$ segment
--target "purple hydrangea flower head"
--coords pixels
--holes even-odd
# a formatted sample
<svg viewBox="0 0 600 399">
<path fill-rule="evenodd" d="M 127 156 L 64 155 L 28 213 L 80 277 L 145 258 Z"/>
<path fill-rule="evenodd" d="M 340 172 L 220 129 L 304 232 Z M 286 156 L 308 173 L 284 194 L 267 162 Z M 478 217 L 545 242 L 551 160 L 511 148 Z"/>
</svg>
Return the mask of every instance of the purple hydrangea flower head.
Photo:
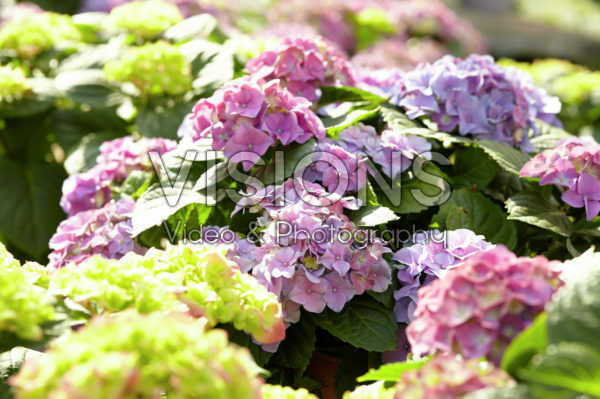
<svg viewBox="0 0 600 399">
<path fill-rule="evenodd" d="M 344 213 L 344 209 L 357 209 L 358 201 L 350 197 L 339 197 L 333 202 L 327 190 L 318 184 L 306 181 L 289 179 L 279 186 L 269 186 L 241 199 L 236 211 L 249 209 L 252 213 L 262 211 L 262 215 L 259 219 L 260 243 L 253 248 L 254 263 L 251 272 L 258 280 L 279 296 L 284 308 L 284 320 L 289 323 L 297 322 L 300 306 L 308 311 L 318 313 L 327 307 L 337 312 L 341 311 L 345 304 L 356 295 L 368 290 L 384 292 L 391 282 L 391 268 L 381 255 L 390 251 L 380 240 L 354 224 Z M 368 241 L 358 237 L 370 237 Z"/>
<path fill-rule="evenodd" d="M 527 131 L 532 128 L 535 133 L 539 133 L 535 123 L 538 118 L 560 127 L 556 114 L 560 111 L 561 106 L 558 99 L 547 95 L 545 91 L 535 86 L 530 76 L 513 68 L 505 68 L 495 64 L 491 56 L 472 55 L 463 60 L 449 55 L 431 64 L 422 64 L 415 70 L 404 74 L 402 80 L 397 83 L 392 102 L 404 108 L 410 118 L 425 116 L 432 118 L 443 129 L 449 131 L 457 130 L 459 135 L 473 135 L 478 138 L 498 141 L 528 151 L 534 150 L 527 138 Z"/>
<path fill-rule="evenodd" d="M 75 174 L 66 179 L 63 184 L 60 204 L 67 215 L 72 216 L 79 212 L 100 208 L 112 199 L 111 184 L 121 183 L 133 170 L 150 170 L 152 167 L 148 152 L 157 151 L 161 154 L 171 151 L 176 145 L 175 141 L 159 138 L 143 138 L 135 142 L 132 137 L 128 136 L 103 143 L 100 147 L 100 154 L 96 160 L 96 165 L 86 172 Z"/>
<path fill-rule="evenodd" d="M 126 197 L 116 202 L 110 202 L 99 209 L 93 209 L 77 213 L 61 223 L 48 244 L 53 251 L 50 253 L 48 267 L 52 269 L 60 268 L 71 263 L 78 264 L 83 262 L 91 256 L 98 254 L 110 259 L 118 259 L 129 252 L 144 253 L 144 249 L 134 242 L 132 235 L 131 217 L 135 203 L 131 198 Z"/>
<path fill-rule="evenodd" d="M 585 139 L 574 137 L 559 142 L 555 148 L 546 150 L 536 155 L 521 168 L 520 175 L 524 177 L 539 178 L 540 185 L 553 184 L 565 188 L 561 198 L 567 204 L 576 208 L 585 208 L 587 221 L 592 220 L 600 213 L 600 145 L 592 139 Z"/>
<path fill-rule="evenodd" d="M 321 37 L 300 36 L 290 36 L 283 38 L 274 50 L 263 52 L 256 58 L 249 61 L 246 65 L 245 71 L 255 76 L 266 80 L 279 79 L 283 85 L 295 95 L 303 97 L 312 102 L 316 102 L 319 96 L 317 90 L 321 86 L 333 86 L 337 85 L 350 86 L 354 85 L 353 71 L 344 53 Z"/>
<path fill-rule="evenodd" d="M 267 150 L 279 141 L 285 145 L 295 142 L 304 143 L 312 137 L 322 140 L 325 136 L 325 129 L 321 121 L 310 109 L 310 102 L 303 98 L 294 96 L 276 80 L 268 82 L 264 80 L 246 76 L 228 83 L 217 91 L 209 98 L 200 100 L 195 106 L 192 113 L 185 118 L 178 132 L 179 136 L 195 142 L 207 138 L 212 139 L 212 147 L 216 150 L 223 150 L 226 157 L 241 163 L 247 172 Z"/>
<path fill-rule="evenodd" d="M 500 362 L 504 351 L 514 337 L 532 323 L 534 318 L 542 311 L 562 282 L 559 278 L 562 265 L 556 261 L 550 261 L 541 255 L 534 258 L 523 257 L 519 258 L 503 246 L 497 246 L 471 256 L 458 267 L 452 269 L 442 278 L 420 289 L 415 318 L 407 328 L 407 335 L 412 347 L 413 353 L 419 356 L 429 353 L 444 352 L 456 352 L 468 359 L 484 357 L 497 364 Z"/>
</svg>

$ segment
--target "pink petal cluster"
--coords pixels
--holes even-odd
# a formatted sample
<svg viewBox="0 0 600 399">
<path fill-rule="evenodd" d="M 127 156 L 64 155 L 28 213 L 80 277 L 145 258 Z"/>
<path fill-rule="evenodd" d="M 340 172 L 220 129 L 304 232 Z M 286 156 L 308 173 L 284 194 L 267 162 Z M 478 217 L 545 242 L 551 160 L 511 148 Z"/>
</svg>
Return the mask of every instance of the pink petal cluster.
<svg viewBox="0 0 600 399">
<path fill-rule="evenodd" d="M 368 290 L 384 292 L 391 282 L 391 268 L 381 255 L 391 251 L 383 243 L 367 230 L 360 229 L 343 213 L 344 209 L 357 209 L 357 200 L 350 197 L 332 199 L 331 195 L 320 185 L 301 180 L 288 179 L 283 185 L 268 187 L 244 198 L 238 205 L 237 209 L 248 208 L 252 211 L 265 210 L 259 219 L 260 229 L 260 242 L 253 254 L 255 263 L 251 273 L 278 296 L 284 307 L 284 320 L 289 323 L 298 322 L 301 306 L 310 312 L 321 313 L 327 306 L 338 313 L 350 299 Z"/>
<path fill-rule="evenodd" d="M 218 90 L 209 98 L 200 100 L 195 106 L 192 114 L 187 116 L 178 133 L 182 137 L 189 137 L 193 142 L 211 136 L 213 149 L 222 150 L 228 159 L 242 164 L 246 171 L 250 169 L 268 149 L 279 141 L 283 146 L 294 142 L 303 143 L 313 137 L 323 139 L 326 133 L 322 122 L 310 109 L 311 104 L 304 98 L 294 96 L 276 80 L 268 82 L 264 80 L 246 76 L 228 83 Z"/>
<path fill-rule="evenodd" d="M 136 142 L 131 135 L 105 142 L 100 146 L 100 154 L 96 160 L 96 165 L 86 172 L 72 175 L 63 182 L 62 193 L 60 204 L 67 215 L 71 216 L 83 211 L 100 208 L 112 199 L 111 184 L 119 183 L 126 179 L 129 173 L 135 170 L 150 170 L 152 167 L 150 159 L 147 155 L 149 151 L 157 151 L 161 154 L 168 152 L 176 147 L 176 142 L 171 140 L 159 138 L 142 138 Z"/>
<path fill-rule="evenodd" d="M 79 264 L 94 255 L 98 254 L 110 259 L 119 259 L 127 253 L 132 251 L 141 254 L 146 251 L 132 239 L 132 227 L 131 218 L 135 203 L 133 199 L 126 197 L 116 202 L 111 201 L 99 209 L 95 209 L 79 212 L 60 223 L 56 232 L 50 240 L 49 245 L 53 251 L 49 254 L 49 269 L 56 269 L 71 263 Z"/>
<path fill-rule="evenodd" d="M 574 137 L 560 141 L 555 148 L 546 150 L 536 155 L 524 165 L 520 172 L 521 177 L 539 177 L 540 185 L 554 184 L 565 188 L 561 198 L 566 203 L 575 208 L 585 208 L 587 221 L 591 220 L 600 213 L 600 145 L 592 139 L 583 139 Z"/>
<path fill-rule="evenodd" d="M 299 35 L 284 37 L 275 49 L 261 53 L 258 57 L 249 61 L 246 65 L 245 71 L 257 77 L 269 80 L 279 79 L 282 85 L 295 95 L 303 97 L 314 103 L 320 98 L 317 89 L 322 86 L 354 86 L 353 70 L 345 54 L 327 41 L 320 37 Z"/>
<path fill-rule="evenodd" d="M 491 249 L 475 254 L 462 263 L 460 267 L 450 270 L 443 279 L 437 280 L 420 290 L 414 320 L 407 328 L 407 335 L 412 347 L 413 353 L 418 356 L 440 352 L 453 352 L 461 354 L 467 359 L 485 357 L 498 365 L 504 351 L 515 336 L 529 326 L 537 315 L 542 312 L 554 293 L 563 284 L 559 278 L 561 264 L 556 261 L 550 261 L 541 255 L 533 258 L 518 257 L 504 246 L 499 245 Z"/>
<path fill-rule="evenodd" d="M 396 301 L 395 310 L 397 321 L 401 323 L 409 323 L 414 320 L 414 312 L 418 302 L 418 290 L 439 278 L 443 278 L 447 271 L 458 266 L 467 259 L 476 254 L 494 247 L 482 237 L 467 229 L 442 232 L 435 230 L 419 233 L 410 238 L 412 245 L 402 248 L 393 255 L 393 259 L 398 262 L 398 279 L 403 286 L 393 293 Z"/>
<path fill-rule="evenodd" d="M 394 399 L 414 398 L 431 399 L 459 399 L 468 394 L 487 388 L 504 388 L 516 385 L 508 374 L 490 364 L 483 363 L 476 359 L 465 360 L 458 356 L 451 354 L 441 354 L 434 357 L 419 369 L 406 371 L 402 375 L 400 381 L 392 388 L 395 392 Z"/>
<path fill-rule="evenodd" d="M 425 138 L 418 136 L 399 134 L 391 130 L 384 130 L 379 137 L 373 127 L 364 125 L 360 123 L 349 127 L 340 133 L 338 137 L 340 146 L 352 153 L 363 153 L 370 157 L 374 162 L 381 166 L 382 170 L 387 176 L 392 177 L 406 170 L 410 167 L 412 160 L 419 156 L 426 158 L 428 157 L 428 153 L 431 149 L 431 145 Z"/>
</svg>

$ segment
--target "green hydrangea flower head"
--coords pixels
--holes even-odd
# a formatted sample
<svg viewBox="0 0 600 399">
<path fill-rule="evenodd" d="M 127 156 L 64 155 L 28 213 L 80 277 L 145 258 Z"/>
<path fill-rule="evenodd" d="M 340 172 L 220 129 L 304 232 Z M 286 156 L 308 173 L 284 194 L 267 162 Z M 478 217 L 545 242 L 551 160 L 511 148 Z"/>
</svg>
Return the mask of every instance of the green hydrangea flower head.
<svg viewBox="0 0 600 399">
<path fill-rule="evenodd" d="M 143 96 L 158 95 L 166 95 L 175 96 L 183 94 L 190 90 L 192 81 L 191 65 L 177 46 L 172 45 L 164 41 L 149 43 L 139 47 L 131 47 L 118 59 L 107 62 L 104 67 L 104 71 L 108 80 L 124 83 L 131 82 L 138 88 Z"/>
<path fill-rule="evenodd" d="M 45 289 L 34 284 L 36 273 L 30 265 L 23 267 L 12 256 L 0 242 L 0 335 L 6 332 L 17 336 L 18 338 L 35 341 L 42 339 L 42 330 L 40 326 L 45 322 L 53 320 L 55 313 Z"/>
<path fill-rule="evenodd" d="M 52 48 L 60 42 L 65 41 L 72 41 L 77 42 L 82 40 L 82 33 L 73 22 L 70 16 L 49 12 L 34 14 L 26 18 L 11 21 L 0 30 L 0 48 L 14 50 L 19 58 L 30 59 L 36 56 L 42 52 Z"/>
<path fill-rule="evenodd" d="M 204 321 L 180 314 L 165 314 L 159 311 L 145 316 L 130 310 L 116 316 L 101 316 L 92 320 L 90 324 L 63 340 L 55 340 L 45 356 L 26 362 L 17 375 L 9 381 L 16 389 L 16 399 L 43 399 L 50 398 L 73 399 L 84 398 L 88 399 L 153 398 L 167 397 L 171 399 L 203 398 L 220 399 L 259 398 L 262 380 L 256 376 L 261 370 L 254 362 L 248 350 L 228 343 L 227 333 L 220 329 L 205 331 Z"/>
<path fill-rule="evenodd" d="M 184 19 L 178 8 L 174 5 L 162 1 L 154 0 L 148 1 L 138 1 L 127 3 L 112 9 L 108 19 L 108 24 L 115 28 L 125 30 L 143 39 L 151 39 L 158 36 L 172 26 L 180 22 Z"/>
<path fill-rule="evenodd" d="M 317 399 L 317 396 L 312 394 L 307 390 L 303 388 L 296 390 L 290 387 L 277 385 L 272 385 L 266 384 L 262 386 L 262 399 Z"/>
<path fill-rule="evenodd" d="M 116 313 L 131 307 L 142 313 L 149 313 L 154 311 L 187 312 L 197 317 L 205 317 L 210 327 L 222 323 L 232 323 L 236 329 L 245 331 L 262 343 L 273 343 L 281 341 L 285 336 L 281 305 L 275 295 L 271 293 L 252 276 L 242 273 L 237 265 L 225 257 L 226 247 L 192 245 L 194 246 L 173 246 L 164 251 L 151 249 L 143 256 L 131 253 L 119 260 L 110 260 L 97 256 L 78 266 L 72 265 L 58 270 L 51 275 L 53 293 L 67 297 L 84 306 L 93 314 Z"/>
<path fill-rule="evenodd" d="M 20 100 L 31 88 L 27 80 L 26 75 L 23 69 L 18 67 L 14 68 L 10 65 L 5 66 L 0 66 L 0 102 L 10 103 L 16 100 Z"/>
</svg>

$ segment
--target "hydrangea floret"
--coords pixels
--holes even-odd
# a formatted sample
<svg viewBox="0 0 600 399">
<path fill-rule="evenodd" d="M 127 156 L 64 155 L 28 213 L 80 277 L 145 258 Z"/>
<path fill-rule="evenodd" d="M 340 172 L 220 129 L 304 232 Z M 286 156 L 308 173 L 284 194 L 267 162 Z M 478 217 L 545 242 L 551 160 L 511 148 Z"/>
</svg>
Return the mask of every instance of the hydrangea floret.
<svg viewBox="0 0 600 399">
<path fill-rule="evenodd" d="M 159 41 L 155 43 L 149 43 L 139 47 L 132 47 L 128 49 L 117 59 L 108 62 L 103 66 L 107 80 L 125 83 L 130 82 L 137 87 L 143 96 L 176 96 L 184 94 L 192 88 L 192 69 L 191 64 L 182 53 L 179 47 L 170 44 L 164 41 Z"/>
<path fill-rule="evenodd" d="M 143 256 L 130 253 L 118 261 L 95 256 L 79 266 L 72 265 L 51 274 L 51 290 L 54 294 L 67 297 L 84 306 L 93 314 L 114 313 L 133 307 L 142 314 L 156 311 L 187 312 L 197 317 L 204 317 L 211 327 L 221 323 L 232 323 L 236 329 L 248 332 L 259 342 L 269 344 L 281 341 L 285 336 L 281 306 L 275 295 L 271 293 L 253 277 L 242 272 L 236 264 L 225 256 L 228 247 L 222 246 L 194 245 L 190 246 L 171 246 L 165 251 L 151 249 Z"/>
<path fill-rule="evenodd" d="M 347 151 L 354 154 L 361 153 L 365 154 L 377 164 L 381 167 L 382 171 L 390 178 L 407 170 L 415 158 L 420 157 L 426 159 L 430 157 L 428 153 L 433 146 L 424 138 L 419 136 L 400 134 L 389 129 L 383 130 L 380 136 L 372 126 L 370 126 L 359 123 L 351 126 L 339 133 L 337 145 L 341 146 Z M 399 154 L 399 158 L 394 158 L 394 154 Z"/>
<path fill-rule="evenodd" d="M 11 21 L 0 29 L 0 48 L 15 51 L 20 58 L 30 59 L 45 51 L 49 50 L 62 41 L 68 41 L 77 42 L 82 40 L 82 34 L 73 22 L 70 16 L 66 15 L 62 15 L 50 12 L 33 14 L 28 17 Z"/>
<path fill-rule="evenodd" d="M 477 253 L 466 260 L 461 265 L 447 272 L 443 279 L 439 279 L 419 290 L 414 322 L 407 327 L 407 335 L 412 347 L 413 353 L 418 356 L 440 352 L 454 352 L 462 355 L 468 359 L 484 357 L 498 365 L 504 351 L 513 338 L 531 324 L 536 316 L 542 312 L 556 290 L 563 284 L 559 277 L 562 264 L 557 261 L 550 261 L 542 256 L 530 257 L 518 257 L 501 244 L 488 250 Z"/>
<path fill-rule="evenodd" d="M 439 278 L 443 278 L 447 271 L 458 266 L 468 258 L 482 251 L 489 249 L 494 246 L 486 241 L 484 237 L 466 229 L 458 229 L 458 230 L 441 232 L 437 230 L 427 231 L 416 234 L 410 238 L 410 245 L 402 248 L 394 254 L 393 259 L 398 262 L 398 279 L 403 286 L 393 293 L 396 301 L 395 310 L 397 322 L 410 323 L 414 318 L 413 314 L 418 302 L 418 290 Z"/>
<path fill-rule="evenodd" d="M 491 56 L 472 55 L 463 60 L 449 55 L 431 64 L 423 64 L 415 70 L 405 74 L 402 80 L 398 82 L 392 102 L 402 107 L 411 119 L 426 116 L 431 118 L 441 130 L 449 132 L 457 131 L 461 136 L 472 135 L 480 139 L 488 139 L 504 143 L 530 152 L 534 150 L 528 139 L 529 129 L 535 134 L 540 132 L 535 123 L 537 119 L 556 125 L 561 125 L 555 115 L 561 110 L 560 101 L 534 85 L 530 76 L 513 68 L 504 68 L 496 64 Z"/>
<path fill-rule="evenodd" d="M 40 340 L 42 336 L 41 324 L 53 320 L 55 312 L 50 302 L 50 297 L 46 295 L 45 289 L 33 284 L 35 280 L 34 270 L 20 265 L 6 249 L 2 243 L 0 245 L 0 337 L 5 333 L 9 333 L 21 339 L 32 340 Z"/>
<path fill-rule="evenodd" d="M 555 148 L 546 150 L 536 155 L 524 165 L 520 172 L 520 176 L 539 178 L 539 185 L 546 185 L 551 184 L 565 188 L 560 199 L 574 208 L 585 208 L 586 217 L 589 222 L 600 213 L 600 145 L 591 138 L 580 138 L 574 137 L 560 141 Z"/>
<path fill-rule="evenodd" d="M 419 369 L 406 371 L 402 374 L 401 378 L 392 389 L 395 391 L 394 399 L 404 399 L 408 398 L 421 399 L 436 398 L 459 399 L 468 394 L 487 388 L 504 388 L 516 385 L 507 373 L 487 362 L 483 362 L 477 359 L 466 360 L 453 354 L 441 354 L 434 357 Z"/>
<path fill-rule="evenodd" d="M 384 292 L 391 282 L 391 268 L 382 255 L 390 251 L 382 242 L 367 230 L 359 228 L 343 213 L 345 209 L 357 209 L 358 201 L 352 197 L 334 198 L 322 186 L 299 179 L 289 179 L 283 185 L 269 186 L 246 197 L 237 205 L 237 209 L 248 208 L 254 212 L 264 210 L 259 220 L 261 235 L 260 245 L 253 252 L 255 264 L 251 273 L 278 296 L 284 307 L 284 319 L 291 324 L 298 321 L 301 306 L 310 312 L 319 313 L 327 307 L 338 313 L 350 299 L 367 291 Z"/>
<path fill-rule="evenodd" d="M 200 100 L 195 106 L 192 114 L 188 115 L 184 123 L 185 129 L 180 129 L 179 134 L 195 141 L 211 136 L 213 150 L 222 150 L 227 158 L 242 164 L 245 171 L 249 170 L 268 149 L 279 142 L 284 145 L 292 143 L 303 143 L 314 137 L 322 140 L 325 136 L 325 129 L 322 122 L 310 109 L 310 102 L 301 97 L 296 97 L 276 80 L 268 82 L 264 80 L 250 77 L 244 77 L 228 83 L 218 90 L 209 98 Z"/>
<path fill-rule="evenodd" d="M 49 261 L 48 268 L 53 269 L 61 268 L 70 263 L 79 264 L 94 255 L 100 255 L 109 259 L 117 259 L 132 251 L 138 253 L 142 253 L 146 250 L 139 245 L 132 239 L 132 225 L 131 218 L 135 204 L 134 200 L 129 197 L 125 197 L 117 201 L 111 201 L 101 208 L 80 212 L 68 218 L 59 225 L 56 232 L 50 240 L 49 245 L 52 250 L 48 257 Z"/>
<path fill-rule="evenodd" d="M 63 182 L 60 204 L 67 215 L 71 216 L 83 211 L 100 208 L 113 199 L 111 185 L 123 182 L 133 170 L 149 171 L 153 168 L 148 153 L 150 151 L 156 151 L 162 155 L 176 148 L 176 142 L 171 140 L 159 138 L 142 138 L 136 142 L 131 135 L 110 141 L 104 142 L 100 147 L 100 153 L 96 159 L 96 165 L 86 172 L 72 175 Z"/>
<path fill-rule="evenodd" d="M 205 330 L 205 324 L 202 319 L 193 319 L 181 314 L 166 315 L 160 312 L 144 315 L 129 311 L 117 316 L 104 316 L 93 319 L 90 325 L 70 335 L 67 339 L 55 341 L 43 357 L 27 361 L 16 376 L 10 379 L 19 399 L 63 398 L 67 399 L 86 398 L 94 399 L 115 398 L 152 398 L 164 396 L 177 399 L 200 397 L 223 399 L 260 398 L 262 381 L 256 376 L 260 370 L 254 362 L 248 350 L 228 343 L 226 332 L 221 330 Z"/>
<path fill-rule="evenodd" d="M 282 85 L 295 95 L 304 97 L 312 102 L 316 102 L 319 97 L 318 88 L 322 86 L 354 86 L 354 72 L 344 53 L 323 38 L 303 35 L 284 37 L 275 49 L 263 52 L 257 57 L 249 61 L 246 65 L 245 71 L 257 77 L 268 80 L 279 79 Z"/>
<path fill-rule="evenodd" d="M 23 69 L 18 67 L 13 67 L 10 65 L 5 66 L 0 66 L 0 103 L 10 103 L 21 99 L 31 90 L 31 86 L 28 82 L 25 73 Z"/>
<path fill-rule="evenodd" d="M 147 1 L 136 1 L 123 4 L 112 9 L 108 18 L 107 23 L 111 26 L 118 29 L 124 30 L 144 39 L 151 39 L 158 36 L 172 26 L 182 21 L 183 17 L 179 10 L 176 6 L 163 1 L 155 0 L 149 0 Z"/>
</svg>

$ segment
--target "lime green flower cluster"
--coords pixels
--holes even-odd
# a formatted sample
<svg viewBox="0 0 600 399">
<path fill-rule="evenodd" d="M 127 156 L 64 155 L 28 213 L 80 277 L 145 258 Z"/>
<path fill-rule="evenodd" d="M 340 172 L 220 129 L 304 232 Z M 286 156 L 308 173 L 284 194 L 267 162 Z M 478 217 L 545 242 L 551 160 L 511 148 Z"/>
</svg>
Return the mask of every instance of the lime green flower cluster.
<svg viewBox="0 0 600 399">
<path fill-rule="evenodd" d="M 31 88 L 27 81 L 25 73 L 22 68 L 14 68 L 9 65 L 5 66 L 0 66 L 0 103 L 5 102 L 11 103 L 10 102 L 21 99 Z"/>
<path fill-rule="evenodd" d="M 133 47 L 128 50 L 118 59 L 105 63 L 104 71 L 108 81 L 129 82 L 134 84 L 144 96 L 153 95 L 169 95 L 174 96 L 183 94 L 190 90 L 192 81 L 191 70 L 191 65 L 180 51 L 179 47 L 171 45 L 163 41 L 155 43 L 150 43 L 140 47 Z"/>
<path fill-rule="evenodd" d="M 563 104 L 563 108 L 559 116 L 566 129 L 575 134 L 580 133 L 583 129 L 592 128 L 600 132 L 600 72 L 593 71 L 565 60 L 553 59 L 545 59 L 537 60 L 532 63 L 517 62 L 512 60 L 504 59 L 499 62 L 505 66 L 512 66 L 527 72 L 531 75 L 536 84 L 545 88 L 549 93 L 558 97 Z"/>
<path fill-rule="evenodd" d="M 317 396 L 313 395 L 307 390 L 303 388 L 296 390 L 290 387 L 286 387 L 277 385 L 270 385 L 266 384 L 262 386 L 262 399 L 317 399 Z"/>
<path fill-rule="evenodd" d="M 220 323 L 232 323 L 236 329 L 252 334 L 256 340 L 262 343 L 273 343 L 281 341 L 285 335 L 281 306 L 275 295 L 271 293 L 253 277 L 242 273 L 239 267 L 225 257 L 226 248 L 216 248 L 212 246 L 173 246 L 164 251 L 150 249 L 144 257 L 131 253 L 119 260 L 111 260 L 100 257 L 95 257 L 78 266 L 67 266 L 51 275 L 53 293 L 66 296 L 89 309 L 93 314 L 118 312 L 133 307 L 143 314 L 155 311 L 188 312 L 197 317 L 205 317 L 212 327 Z"/>
<path fill-rule="evenodd" d="M 73 22 L 70 16 L 47 12 L 45 13 L 35 14 L 23 19 L 18 19 L 10 22 L 0 30 L 0 48 L 14 50 L 20 58 L 30 59 L 42 52 L 51 49 L 58 43 L 62 41 L 82 41 L 82 33 Z"/>
<path fill-rule="evenodd" d="M 143 315 L 131 310 L 116 316 L 101 316 L 93 319 L 90 325 L 71 335 L 67 339 L 55 341 L 44 357 L 26 362 L 20 372 L 9 381 L 16 389 L 16 399 L 72 398 L 103 399 L 136 398 L 158 398 L 164 396 L 170 399 L 205 398 L 218 399 L 260 398 L 261 380 L 256 376 L 261 370 L 254 362 L 248 350 L 229 344 L 226 333 L 222 330 L 205 330 L 202 320 L 191 319 L 180 314 L 166 314 L 159 312 Z"/>
<path fill-rule="evenodd" d="M 150 0 L 152 1 L 138 1 L 124 4 L 113 9 L 112 10 L 108 19 L 108 24 L 115 28 L 125 30 L 143 39 L 151 39 L 158 36 L 172 26 L 182 21 L 183 17 L 178 8 L 174 5 L 161 1 Z"/>
<path fill-rule="evenodd" d="M 0 334 L 6 332 L 13 334 L 22 339 L 31 340 L 38 340 L 42 338 L 42 331 L 40 324 L 54 319 L 54 310 L 44 288 L 33 284 L 37 281 L 37 276 L 42 272 L 33 264 L 28 264 L 26 268 L 21 266 L 0 242 Z"/>
<path fill-rule="evenodd" d="M 396 391 L 392 388 L 386 388 L 383 381 L 379 381 L 374 383 L 357 387 L 354 391 L 345 393 L 342 399 L 393 399 Z"/>
</svg>

